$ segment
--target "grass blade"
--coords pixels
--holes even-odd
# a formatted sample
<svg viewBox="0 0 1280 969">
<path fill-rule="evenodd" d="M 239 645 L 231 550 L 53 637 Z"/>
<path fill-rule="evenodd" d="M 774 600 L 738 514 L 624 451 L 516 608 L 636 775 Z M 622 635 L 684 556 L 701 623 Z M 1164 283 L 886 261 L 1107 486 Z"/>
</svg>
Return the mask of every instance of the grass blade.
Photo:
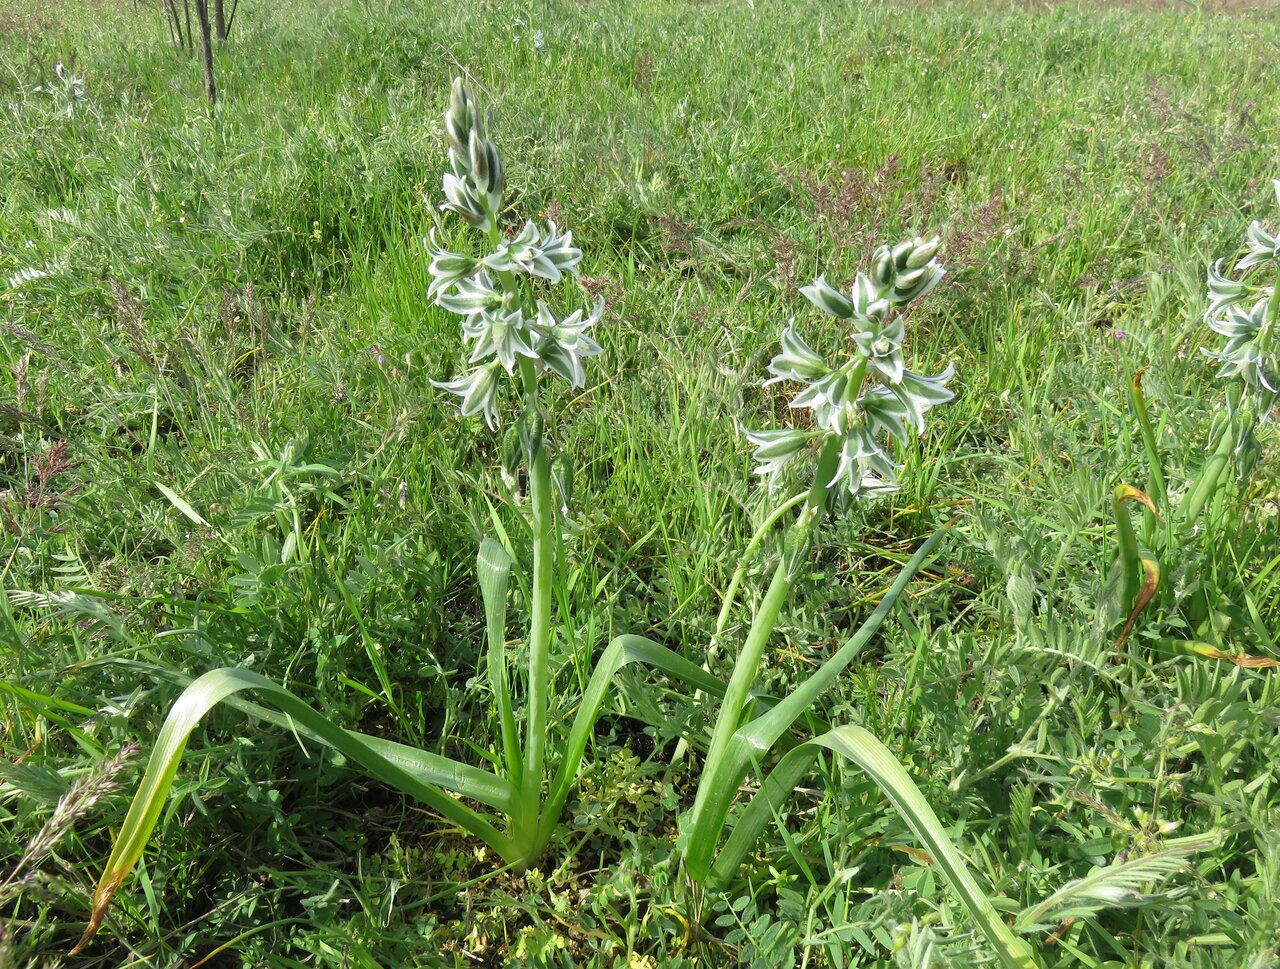
<svg viewBox="0 0 1280 969">
<path fill-rule="evenodd" d="M 174 507 L 192 522 L 203 527 L 209 527 L 208 522 L 195 511 L 193 507 L 173 490 L 159 481 L 153 481 L 155 486 L 170 502 Z"/>
</svg>

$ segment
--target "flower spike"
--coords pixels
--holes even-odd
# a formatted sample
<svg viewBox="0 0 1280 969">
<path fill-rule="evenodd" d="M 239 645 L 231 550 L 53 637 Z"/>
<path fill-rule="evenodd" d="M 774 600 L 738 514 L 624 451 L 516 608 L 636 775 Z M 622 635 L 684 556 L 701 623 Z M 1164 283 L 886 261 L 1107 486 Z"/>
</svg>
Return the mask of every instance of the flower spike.
<svg viewBox="0 0 1280 969">
<path fill-rule="evenodd" d="M 517 377 L 525 394 L 541 373 L 552 373 L 578 389 L 586 385 L 585 360 L 604 352 L 590 332 L 603 316 L 604 302 L 599 299 L 590 310 L 579 309 L 558 317 L 530 286 L 555 285 L 577 272 L 583 253 L 573 245 L 573 234 L 550 221 L 545 228 L 530 220 L 515 235 L 504 237 L 499 222 L 504 182 L 502 162 L 494 143 L 486 137 L 480 109 L 460 79 L 454 81 L 444 122 L 450 169 L 444 173 L 442 211 L 452 211 L 489 238 L 490 253 L 480 258 L 446 249 L 432 232 L 425 243 L 432 280 L 426 294 L 438 306 L 461 317 L 462 338 L 470 345 L 468 362 L 478 366 L 459 378 L 432 384 L 459 397 L 462 416 L 482 415 L 491 429 L 499 425 L 500 372 Z"/>
<path fill-rule="evenodd" d="M 848 296 L 820 277 L 800 292 L 821 311 L 847 323 L 854 353 L 836 366 L 816 352 L 796 331 L 794 318 L 783 328 L 780 352 L 770 361 L 767 385 L 785 381 L 802 385 L 790 407 L 811 410 L 815 431 L 776 429 L 744 432 L 755 449 L 755 473 L 768 476 L 781 471 L 813 438 L 840 440 L 838 465 L 827 487 L 854 497 L 892 492 L 897 486 L 897 466 L 880 443 L 882 435 L 903 444 L 924 432 L 927 411 L 955 397 L 947 385 L 955 375 L 954 366 L 935 376 L 918 375 L 906 368 L 902 351 L 905 329 L 901 308 L 935 288 L 945 273 L 936 260 L 940 240 L 915 238 L 892 246 L 880 246 L 873 255 L 871 273 L 859 273 Z"/>
</svg>

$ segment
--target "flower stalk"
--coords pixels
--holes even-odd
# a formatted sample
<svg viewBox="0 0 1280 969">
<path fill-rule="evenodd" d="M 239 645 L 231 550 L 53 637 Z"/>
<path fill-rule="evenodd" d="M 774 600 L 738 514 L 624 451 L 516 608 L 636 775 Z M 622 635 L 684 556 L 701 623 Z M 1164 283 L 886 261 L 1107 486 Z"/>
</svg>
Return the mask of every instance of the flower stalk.
<svg viewBox="0 0 1280 969">
<path fill-rule="evenodd" d="M 882 246 L 873 254 L 871 274 L 859 274 L 850 293 L 839 292 L 821 276 L 801 291 L 817 309 L 846 323 L 853 353 L 834 365 L 805 341 L 791 320 L 782 332 L 780 352 L 771 360 L 769 385 L 785 381 L 802 385 L 790 407 L 811 410 L 815 430 L 784 428 L 745 432 L 755 449 L 756 473 L 775 477 L 816 443 L 818 451 L 804 504 L 784 536 L 782 554 L 733 667 L 717 717 L 701 779 L 689 817 L 682 859 L 687 875 L 696 886 L 709 885 L 735 792 L 753 761 L 741 755 L 743 731 L 751 729 L 751 694 L 770 639 L 788 599 L 814 529 L 830 505 L 895 490 L 897 465 L 884 449 L 883 437 L 906 443 L 912 433 L 923 433 L 925 413 L 954 396 L 946 385 L 955 373 L 951 366 L 936 377 L 921 376 L 905 368 L 902 347 L 905 336 L 904 307 L 934 289 L 945 273 L 935 259 L 940 241 L 915 238 L 892 247 Z M 853 654 L 849 652 L 834 666 L 801 687 L 824 689 Z M 777 739 L 776 735 L 756 747 L 757 758 Z"/>
<path fill-rule="evenodd" d="M 503 728 L 504 759 L 517 793 L 517 808 L 511 819 L 516 867 L 523 867 L 540 855 L 555 828 L 544 815 L 546 788 L 555 545 L 558 526 L 551 455 L 547 444 L 541 382 L 543 375 L 561 378 L 574 387 L 585 386 L 585 360 L 602 352 L 589 332 L 604 312 L 600 301 L 592 309 L 559 316 L 541 296 L 541 289 L 576 273 L 582 254 L 572 243 L 572 234 L 549 222 L 544 228 L 531 220 L 511 236 L 503 235 L 501 216 L 503 181 L 500 153 L 484 133 L 481 114 L 473 98 L 460 81 L 455 81 L 445 122 L 451 168 L 444 176 L 442 210 L 456 214 L 481 233 L 490 252 L 480 256 L 447 251 L 432 233 L 428 248 L 433 279 L 427 292 L 439 306 L 462 317 L 462 338 L 472 345 L 468 361 L 476 367 L 458 379 L 432 383 L 460 398 L 459 411 L 463 417 L 482 415 L 491 430 L 500 426 L 504 386 L 522 404 L 518 428 L 528 485 L 527 515 L 532 537 L 532 592 L 524 689 L 524 729 L 521 748 L 513 750 L 513 729 Z M 491 672 L 491 677 L 501 713 L 515 709 L 508 678 Z M 506 663 L 504 651 L 491 647 L 489 664 Z"/>
</svg>

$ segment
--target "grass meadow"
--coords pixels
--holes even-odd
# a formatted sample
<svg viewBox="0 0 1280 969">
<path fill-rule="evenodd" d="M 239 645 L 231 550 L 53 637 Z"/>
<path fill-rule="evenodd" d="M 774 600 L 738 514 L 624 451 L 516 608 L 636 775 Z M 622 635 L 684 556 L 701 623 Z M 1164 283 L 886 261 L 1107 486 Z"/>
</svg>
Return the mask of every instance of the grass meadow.
<svg viewBox="0 0 1280 969">
<path fill-rule="evenodd" d="M 577 466 L 573 517 L 556 546 L 549 732 L 565 733 L 596 657 L 616 634 L 639 633 L 726 677 L 779 551 L 765 542 L 716 653 L 705 649 L 743 548 L 774 505 L 739 428 L 789 419 L 786 396 L 760 382 L 792 315 L 816 344 L 839 346 L 841 329 L 798 294 L 818 273 L 847 284 L 881 241 L 940 234 L 947 278 L 909 317 L 908 365 L 929 374 L 954 363 L 956 397 L 907 448 L 898 493 L 856 503 L 819 527 L 771 640 L 758 689 L 781 696 L 827 658 L 882 598 L 896 570 L 939 525 L 952 527 L 878 634 L 816 710 L 826 722 L 862 724 L 905 764 L 1005 919 L 1106 866 L 1163 858 L 1065 909 L 1024 936 L 1043 967 L 1273 967 L 1280 961 L 1280 692 L 1267 661 L 1280 656 L 1280 483 L 1273 430 L 1260 427 L 1255 464 L 1216 493 L 1205 519 L 1163 542 L 1159 593 L 1117 649 L 1115 487 L 1150 488 L 1152 456 L 1131 402 L 1138 372 L 1170 496 L 1182 494 L 1204 463 L 1227 390 L 1204 355 L 1207 265 L 1240 253 L 1249 222 L 1280 223 L 1280 21 L 1239 5 L 497 0 L 245 0 L 217 57 L 217 109 L 204 101 L 200 58 L 174 50 L 154 3 L 5 0 L 0 6 L 0 584 L 0 967 L 903 967 L 975 966 L 991 956 L 935 864 L 873 782 L 836 757 L 808 773 L 725 888 L 692 901 L 677 858 L 678 817 L 690 807 L 712 712 L 654 673 L 623 672 L 603 711 L 561 822 L 541 862 L 518 875 L 455 826 L 295 731 L 228 707 L 196 730 L 147 852 L 83 954 L 68 957 L 160 724 L 185 682 L 215 667 L 246 667 L 287 686 L 339 724 L 478 765 L 492 759 L 500 724 L 483 674 L 485 615 L 474 569 L 477 544 L 497 531 L 522 555 L 529 526 L 502 484 L 502 441 L 428 381 L 460 374 L 466 358 L 456 318 L 431 303 L 424 238 L 437 222 L 450 80 L 467 76 L 503 152 L 510 213 L 568 227 L 582 251 L 580 288 L 607 301 L 585 388 L 557 390 L 546 432 Z M 510 647 L 518 658 L 531 589 L 517 577 L 509 600 Z"/>
</svg>

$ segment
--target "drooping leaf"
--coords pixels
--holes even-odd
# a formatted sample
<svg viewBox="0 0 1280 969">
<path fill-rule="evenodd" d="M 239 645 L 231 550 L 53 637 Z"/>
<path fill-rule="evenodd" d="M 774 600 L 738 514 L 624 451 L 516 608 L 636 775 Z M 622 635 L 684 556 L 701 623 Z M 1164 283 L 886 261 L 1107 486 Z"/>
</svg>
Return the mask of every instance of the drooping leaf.
<svg viewBox="0 0 1280 969">
<path fill-rule="evenodd" d="M 949 838 L 943 825 L 911 777 L 888 749 L 868 731 L 858 726 L 851 725 L 837 728 L 810 742 L 825 747 L 854 762 L 876 783 L 931 855 L 936 868 L 941 872 L 997 955 L 1005 969 L 1036 969 L 1038 964 L 1029 945 L 1007 926 L 971 873 L 962 855 Z"/>
<path fill-rule="evenodd" d="M 160 731 L 141 784 L 120 831 L 102 875 L 94 891 L 89 923 L 72 954 L 82 951 L 100 927 L 113 896 L 139 860 L 164 807 L 190 734 L 210 711 L 227 697 L 245 689 L 264 694 L 284 713 L 367 770 L 373 778 L 401 790 L 458 824 L 509 860 L 517 854 L 509 838 L 488 819 L 378 750 L 368 739 L 341 728 L 288 691 L 255 672 L 226 668 L 208 672 L 189 685 L 174 705 Z M 465 775 L 472 770 L 458 772 L 459 786 L 466 786 Z"/>
</svg>

